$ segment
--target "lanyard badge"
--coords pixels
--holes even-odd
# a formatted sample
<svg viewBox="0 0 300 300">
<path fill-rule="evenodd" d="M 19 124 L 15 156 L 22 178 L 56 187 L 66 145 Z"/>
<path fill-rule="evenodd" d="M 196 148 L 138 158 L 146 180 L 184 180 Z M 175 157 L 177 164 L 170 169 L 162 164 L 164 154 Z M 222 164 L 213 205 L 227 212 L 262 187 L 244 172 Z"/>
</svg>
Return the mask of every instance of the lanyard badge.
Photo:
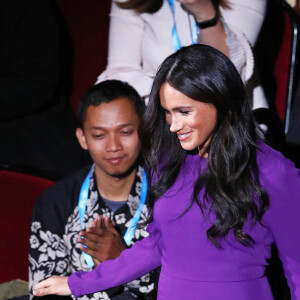
<svg viewBox="0 0 300 300">
<path fill-rule="evenodd" d="M 128 247 L 134 235 L 135 230 L 138 222 L 142 213 L 142 210 L 146 200 L 147 191 L 148 187 L 147 179 L 145 170 L 143 168 L 143 175 L 142 184 L 139 203 L 138 207 L 136 211 L 124 236 L 124 241 Z M 90 180 L 94 169 L 94 165 L 93 165 L 83 183 L 80 191 L 78 204 L 80 224 L 80 229 L 83 230 L 84 228 L 84 224 L 83 222 L 86 209 L 87 202 L 89 191 Z M 94 264 L 92 257 L 84 252 L 82 253 L 89 268 L 93 268 Z"/>
</svg>

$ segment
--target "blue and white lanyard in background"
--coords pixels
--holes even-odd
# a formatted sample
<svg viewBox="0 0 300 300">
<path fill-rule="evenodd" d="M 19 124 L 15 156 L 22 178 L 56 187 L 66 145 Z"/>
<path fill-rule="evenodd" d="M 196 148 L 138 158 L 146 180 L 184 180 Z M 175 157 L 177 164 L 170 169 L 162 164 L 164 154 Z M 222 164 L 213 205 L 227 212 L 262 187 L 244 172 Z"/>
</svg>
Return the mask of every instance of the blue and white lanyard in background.
<svg viewBox="0 0 300 300">
<path fill-rule="evenodd" d="M 124 241 L 128 247 L 134 235 L 135 230 L 138 222 L 142 213 L 142 210 L 146 200 L 147 191 L 148 187 L 147 179 L 145 170 L 143 170 L 142 186 L 141 189 L 139 204 L 135 213 L 126 232 L 124 236 Z M 93 165 L 83 183 L 80 191 L 78 204 L 80 224 L 80 229 L 83 230 L 84 226 L 83 222 L 86 209 L 87 201 L 89 190 L 90 179 L 93 172 L 94 166 Z M 92 268 L 94 264 L 92 257 L 84 252 L 83 253 L 84 259 L 89 267 Z"/>
<path fill-rule="evenodd" d="M 173 20 L 172 37 L 172 41 L 175 51 L 179 50 L 182 46 L 177 32 L 175 17 L 175 10 L 174 1 L 172 0 L 168 0 L 168 4 L 169 4 L 172 15 Z M 192 32 L 192 42 L 193 44 L 197 44 L 198 42 L 198 36 L 199 30 L 196 22 L 195 20 L 193 25 Z"/>
</svg>

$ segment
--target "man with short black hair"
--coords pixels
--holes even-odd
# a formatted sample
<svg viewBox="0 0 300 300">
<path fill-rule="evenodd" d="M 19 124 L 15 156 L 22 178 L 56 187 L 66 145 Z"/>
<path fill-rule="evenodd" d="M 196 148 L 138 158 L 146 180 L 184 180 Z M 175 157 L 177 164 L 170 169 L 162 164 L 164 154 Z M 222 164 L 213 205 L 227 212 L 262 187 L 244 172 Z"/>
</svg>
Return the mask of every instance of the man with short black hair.
<svg viewBox="0 0 300 300">
<path fill-rule="evenodd" d="M 63 180 L 54 185 L 37 199 L 32 215 L 30 242 L 29 269 L 30 291 L 37 282 L 54 275 L 68 275 L 78 270 L 87 271 L 102 262 L 119 256 L 124 249 L 148 235 L 145 228 L 136 227 L 137 223 L 145 222 L 147 215 L 147 208 L 144 204 L 146 200 L 147 182 L 145 172 L 139 161 L 140 147 L 138 132 L 139 123 L 144 110 L 144 105 L 136 91 L 126 83 L 115 80 L 109 80 L 100 83 L 89 89 L 83 97 L 79 105 L 79 118 L 80 126 L 76 131 L 77 138 L 82 148 L 89 151 L 94 163 L 90 166 Z M 105 291 L 86 296 L 91 299 L 144 299 L 156 290 L 156 275 L 154 271 L 140 278 L 122 286 Z"/>
</svg>

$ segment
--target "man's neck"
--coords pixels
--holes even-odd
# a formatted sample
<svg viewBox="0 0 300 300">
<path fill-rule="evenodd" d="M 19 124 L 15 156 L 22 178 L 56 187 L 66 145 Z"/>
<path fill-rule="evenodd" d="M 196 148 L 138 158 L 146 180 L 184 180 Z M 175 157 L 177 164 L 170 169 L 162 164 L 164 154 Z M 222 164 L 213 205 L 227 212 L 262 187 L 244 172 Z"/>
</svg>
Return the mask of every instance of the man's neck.
<svg viewBox="0 0 300 300">
<path fill-rule="evenodd" d="M 95 172 L 98 189 L 100 195 L 106 199 L 113 201 L 122 201 L 127 200 L 134 182 L 135 177 L 136 173 L 136 169 L 134 169 L 130 172 L 128 176 L 122 177 L 116 177 L 110 176 L 99 169 L 95 168 Z"/>
</svg>

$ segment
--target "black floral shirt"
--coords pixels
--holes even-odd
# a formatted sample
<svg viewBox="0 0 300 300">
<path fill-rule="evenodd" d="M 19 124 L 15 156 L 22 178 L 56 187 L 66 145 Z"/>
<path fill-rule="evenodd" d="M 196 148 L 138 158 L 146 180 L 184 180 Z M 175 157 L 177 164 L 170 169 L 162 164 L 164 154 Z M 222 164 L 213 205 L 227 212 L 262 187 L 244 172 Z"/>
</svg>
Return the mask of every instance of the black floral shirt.
<svg viewBox="0 0 300 300">
<path fill-rule="evenodd" d="M 77 241 L 79 231 L 81 230 L 78 209 L 78 199 L 81 186 L 89 170 L 85 169 L 78 173 L 62 181 L 57 183 L 37 198 L 32 214 L 30 240 L 29 255 L 29 283 L 30 291 L 37 282 L 54 275 L 68 275 L 77 271 L 89 271 L 90 269 L 86 263 Z M 84 224 L 88 227 L 91 223 L 99 215 L 107 216 L 116 223 L 116 228 L 123 237 L 136 210 L 139 203 L 143 172 L 143 168 L 139 166 L 136 175 L 130 194 L 126 203 L 114 212 L 108 207 L 102 199 L 98 191 L 94 172 L 91 177 L 84 220 Z M 152 272 L 123 286 L 81 297 L 80 299 L 97 299 L 102 300 L 111 299 L 111 295 L 117 294 L 125 290 L 137 298 L 156 289 L 156 274 Z M 142 228 L 137 227 L 130 245 L 148 235 L 144 227 Z M 144 205 L 139 223 L 144 222 L 147 216 L 147 207 Z"/>
</svg>

